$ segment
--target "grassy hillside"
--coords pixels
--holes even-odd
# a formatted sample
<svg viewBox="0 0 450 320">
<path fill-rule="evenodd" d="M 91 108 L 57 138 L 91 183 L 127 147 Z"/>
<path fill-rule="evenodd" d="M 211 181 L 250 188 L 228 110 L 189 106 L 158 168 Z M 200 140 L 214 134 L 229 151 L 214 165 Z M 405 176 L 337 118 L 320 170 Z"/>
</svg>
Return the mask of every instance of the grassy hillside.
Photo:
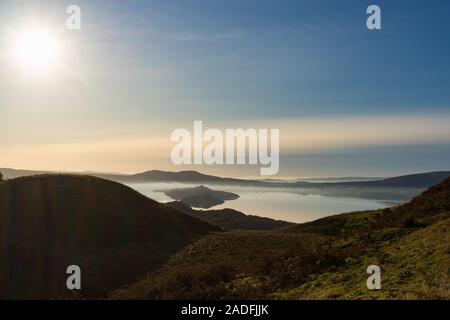
<svg viewBox="0 0 450 320">
<path fill-rule="evenodd" d="M 15 179 L 0 183 L 0 298 L 42 298 L 71 297 L 66 287 L 66 267 L 72 264 L 80 265 L 82 272 L 82 284 L 81 297 L 98 297 L 113 289 L 135 280 L 161 262 L 176 251 L 212 231 L 219 231 L 220 229 L 200 220 L 191 217 L 151 200 L 130 188 L 114 182 L 86 176 L 50 175 L 42 175 Z"/>
<path fill-rule="evenodd" d="M 164 299 L 171 298 L 219 299 L 224 298 L 261 299 L 383 299 L 450 298 L 449 268 L 450 264 L 450 178 L 413 199 L 410 203 L 391 209 L 350 213 L 329 217 L 308 223 L 274 231 L 231 231 L 207 236 L 192 244 L 174 256 L 162 267 L 130 286 L 110 293 L 111 298 Z M 366 286 L 366 269 L 371 263 L 382 267 L 382 291 L 369 291 Z"/>
</svg>

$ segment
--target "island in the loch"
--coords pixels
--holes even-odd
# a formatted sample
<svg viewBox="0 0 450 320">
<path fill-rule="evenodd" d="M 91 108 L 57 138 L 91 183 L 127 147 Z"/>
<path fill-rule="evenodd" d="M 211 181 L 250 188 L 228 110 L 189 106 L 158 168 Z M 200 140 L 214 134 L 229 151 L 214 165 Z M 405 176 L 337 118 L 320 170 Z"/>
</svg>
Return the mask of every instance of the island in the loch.
<svg viewBox="0 0 450 320">
<path fill-rule="evenodd" d="M 222 191 L 214 190 L 201 185 L 196 187 L 182 188 L 159 190 L 154 190 L 160 192 L 164 192 L 166 195 L 174 200 L 179 201 L 188 206 L 191 207 L 206 209 L 225 203 L 225 201 L 234 200 L 239 198 L 239 195 L 234 193 Z"/>
</svg>

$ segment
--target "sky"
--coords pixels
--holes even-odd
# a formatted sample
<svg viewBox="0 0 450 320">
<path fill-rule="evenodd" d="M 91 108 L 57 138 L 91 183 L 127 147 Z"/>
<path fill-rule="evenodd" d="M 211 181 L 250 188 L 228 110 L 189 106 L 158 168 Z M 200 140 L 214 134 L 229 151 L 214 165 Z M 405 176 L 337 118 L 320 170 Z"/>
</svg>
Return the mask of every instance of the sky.
<svg viewBox="0 0 450 320">
<path fill-rule="evenodd" d="M 280 128 L 280 177 L 343 176 L 356 175 L 385 176 L 450 169 L 450 51 L 448 14 L 450 5 L 449 1 L 303 1 L 299 0 L 195 1 L 0 1 L 0 167 L 54 170 L 136 172 L 152 169 L 175 170 L 193 169 L 226 176 L 255 176 L 260 168 L 253 166 L 174 166 L 170 159 L 170 133 L 177 128 L 193 129 L 193 120 L 201 120 L 207 128 Z M 43 26 L 54 35 L 61 50 L 58 63 L 37 74 L 23 67 L 11 51 L 12 39 L 32 25 Z M 366 9 L 371 3 L 381 7 L 382 29 L 370 31 L 366 27 Z M 73 4 L 81 6 L 82 30 L 68 30 L 66 8 Z"/>
</svg>

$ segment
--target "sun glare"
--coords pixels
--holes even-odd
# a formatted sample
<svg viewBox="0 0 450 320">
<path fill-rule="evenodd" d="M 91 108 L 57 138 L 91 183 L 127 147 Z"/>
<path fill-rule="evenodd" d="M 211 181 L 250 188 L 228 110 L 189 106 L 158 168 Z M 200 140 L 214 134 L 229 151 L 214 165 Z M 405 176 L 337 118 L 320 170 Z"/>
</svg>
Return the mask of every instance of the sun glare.
<svg viewBox="0 0 450 320">
<path fill-rule="evenodd" d="M 19 66 L 30 72 L 42 72 L 47 70 L 56 65 L 60 56 L 60 50 L 56 38 L 48 31 L 41 29 L 31 29 L 17 33 L 14 38 L 13 52 L 13 56 Z"/>
</svg>

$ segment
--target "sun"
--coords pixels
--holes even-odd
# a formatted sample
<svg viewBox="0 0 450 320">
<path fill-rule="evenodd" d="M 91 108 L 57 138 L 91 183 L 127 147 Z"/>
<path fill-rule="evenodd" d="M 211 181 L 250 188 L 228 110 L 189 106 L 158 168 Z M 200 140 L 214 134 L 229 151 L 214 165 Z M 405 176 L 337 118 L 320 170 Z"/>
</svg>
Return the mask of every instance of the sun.
<svg viewBox="0 0 450 320">
<path fill-rule="evenodd" d="M 19 32 L 14 36 L 12 55 L 18 65 L 27 71 L 34 72 L 42 72 L 50 69 L 56 65 L 60 59 L 61 49 L 55 36 L 50 32 L 44 29 L 34 28 L 33 28 Z"/>
</svg>

